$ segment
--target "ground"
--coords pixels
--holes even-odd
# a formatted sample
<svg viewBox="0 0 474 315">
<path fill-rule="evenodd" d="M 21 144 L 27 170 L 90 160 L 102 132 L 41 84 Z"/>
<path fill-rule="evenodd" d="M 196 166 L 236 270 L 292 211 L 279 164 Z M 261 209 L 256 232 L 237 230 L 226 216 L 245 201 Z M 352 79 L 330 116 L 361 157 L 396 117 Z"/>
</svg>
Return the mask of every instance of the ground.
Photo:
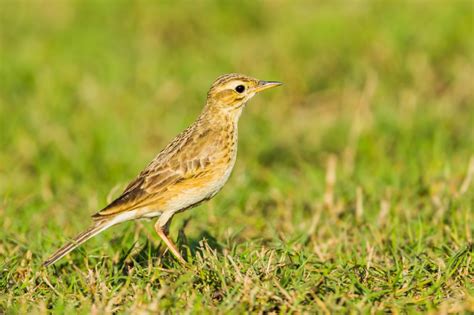
<svg viewBox="0 0 474 315">
<path fill-rule="evenodd" d="M 117 1 L 3 1 L 0 5 L 0 313 L 127 313 L 163 311 L 228 313 L 253 312 L 404 312 L 474 312 L 473 240 L 474 224 L 474 10 L 472 1 L 299 1 L 185 2 Z M 283 81 L 286 85 L 255 97 L 245 109 L 240 124 L 239 153 L 236 168 L 225 188 L 211 201 L 175 217 L 170 233 L 187 255 L 189 266 L 178 265 L 153 232 L 153 221 L 132 222 L 116 226 L 94 238 L 47 270 L 40 263 L 61 245 L 90 224 L 90 217 L 123 189 L 169 140 L 193 121 L 204 104 L 207 90 L 215 77 L 228 72 L 240 72 L 263 79 Z"/>
</svg>

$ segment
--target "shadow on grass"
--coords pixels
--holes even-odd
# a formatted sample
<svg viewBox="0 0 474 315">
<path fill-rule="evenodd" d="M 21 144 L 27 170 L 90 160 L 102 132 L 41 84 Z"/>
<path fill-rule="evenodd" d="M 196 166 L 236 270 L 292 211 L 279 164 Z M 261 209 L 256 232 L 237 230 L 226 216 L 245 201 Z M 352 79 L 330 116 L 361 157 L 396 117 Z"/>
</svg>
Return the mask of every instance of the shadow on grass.
<svg viewBox="0 0 474 315">
<path fill-rule="evenodd" d="M 137 243 L 133 243 L 132 246 L 121 255 L 118 265 L 120 269 L 125 270 L 135 265 L 145 267 L 150 263 L 150 259 L 157 262 L 160 265 L 164 267 L 176 267 L 179 263 L 162 242 L 155 246 L 148 239 L 144 246 L 143 245 L 139 251 L 133 252 Z M 207 230 L 202 231 L 197 237 L 188 239 L 185 233 L 185 229 L 190 220 L 191 219 L 186 219 L 178 231 L 178 235 L 176 244 L 184 258 L 188 261 L 190 261 L 189 257 L 187 257 L 189 254 L 194 257 L 198 252 L 204 257 L 205 244 L 211 249 L 220 253 L 222 253 L 222 247 L 214 236 Z"/>
<path fill-rule="evenodd" d="M 188 239 L 186 236 L 184 231 L 189 222 L 192 218 L 187 218 L 183 223 L 178 233 L 178 239 L 177 241 L 179 248 L 183 249 L 183 247 L 189 248 L 191 255 L 195 256 L 197 252 L 203 253 L 204 248 L 203 247 L 205 241 L 209 247 L 213 250 L 217 251 L 218 253 L 222 253 L 222 247 L 214 236 L 210 234 L 208 230 L 203 231 L 195 238 Z"/>
</svg>

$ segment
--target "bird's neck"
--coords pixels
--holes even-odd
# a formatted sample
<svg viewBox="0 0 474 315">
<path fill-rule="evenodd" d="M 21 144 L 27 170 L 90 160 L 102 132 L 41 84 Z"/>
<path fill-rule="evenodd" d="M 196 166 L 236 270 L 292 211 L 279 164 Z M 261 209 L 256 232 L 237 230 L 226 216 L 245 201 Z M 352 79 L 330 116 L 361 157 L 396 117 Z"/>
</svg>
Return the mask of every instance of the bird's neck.
<svg viewBox="0 0 474 315">
<path fill-rule="evenodd" d="M 200 125 L 202 130 L 206 130 L 212 133 L 219 134 L 220 136 L 215 138 L 219 144 L 232 149 L 229 151 L 233 161 L 235 159 L 237 150 L 238 138 L 238 123 L 243 107 L 237 108 L 233 111 L 229 110 L 222 110 L 220 107 L 206 106 L 196 123 Z"/>
<path fill-rule="evenodd" d="M 209 124 L 209 127 L 214 128 L 224 128 L 226 129 L 231 128 L 237 130 L 239 118 L 240 118 L 242 111 L 245 106 L 242 106 L 234 108 L 227 108 L 223 106 L 215 106 L 215 104 L 210 104 L 208 103 L 201 114 L 199 120 L 201 120 L 205 123 Z"/>
</svg>

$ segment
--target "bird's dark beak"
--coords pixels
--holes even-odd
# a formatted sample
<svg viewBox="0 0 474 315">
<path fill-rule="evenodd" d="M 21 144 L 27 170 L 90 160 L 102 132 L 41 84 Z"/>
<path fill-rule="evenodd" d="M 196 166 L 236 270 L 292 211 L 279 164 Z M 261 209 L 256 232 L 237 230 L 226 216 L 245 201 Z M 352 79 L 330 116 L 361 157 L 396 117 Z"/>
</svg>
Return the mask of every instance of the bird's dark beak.
<svg viewBox="0 0 474 315">
<path fill-rule="evenodd" d="M 262 91 L 268 89 L 279 86 L 283 84 L 282 82 L 274 81 L 266 81 L 260 80 L 257 86 L 255 87 L 254 91 L 257 93 Z"/>
</svg>

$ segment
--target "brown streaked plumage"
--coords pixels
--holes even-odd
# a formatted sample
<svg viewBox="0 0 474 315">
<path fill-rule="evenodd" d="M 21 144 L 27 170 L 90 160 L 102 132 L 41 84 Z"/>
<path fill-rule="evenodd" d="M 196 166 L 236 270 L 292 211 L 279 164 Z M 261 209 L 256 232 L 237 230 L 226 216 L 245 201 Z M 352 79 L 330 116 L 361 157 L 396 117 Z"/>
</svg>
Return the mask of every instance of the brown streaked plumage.
<svg viewBox="0 0 474 315">
<path fill-rule="evenodd" d="M 180 262 L 185 263 L 179 251 L 167 235 L 169 225 L 174 214 L 195 206 L 211 198 L 217 194 L 229 177 L 234 165 L 237 152 L 238 121 L 244 105 L 257 93 L 282 83 L 258 80 L 241 74 L 227 74 L 218 77 L 209 90 L 205 107 L 196 121 L 179 135 L 161 151 L 141 173 L 126 188 L 120 196 L 100 211 L 93 215 L 94 224 L 88 229 L 58 250 L 42 264 L 46 266 L 51 265 L 87 240 L 115 224 L 135 219 L 159 217 L 154 227 L 157 233 Z"/>
</svg>

